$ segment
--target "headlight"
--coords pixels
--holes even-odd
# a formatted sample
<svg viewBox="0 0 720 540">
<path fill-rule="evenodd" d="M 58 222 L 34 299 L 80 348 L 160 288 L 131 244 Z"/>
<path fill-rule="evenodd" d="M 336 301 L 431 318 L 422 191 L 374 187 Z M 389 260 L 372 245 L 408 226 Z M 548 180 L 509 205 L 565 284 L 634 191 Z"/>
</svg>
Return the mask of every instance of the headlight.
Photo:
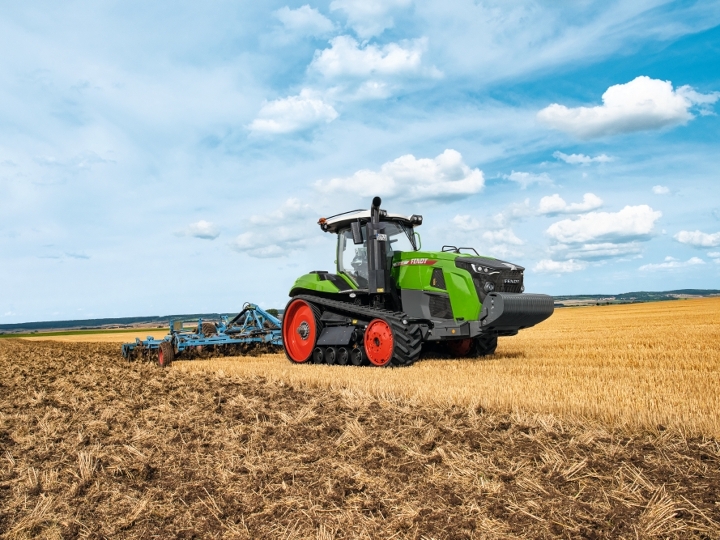
<svg viewBox="0 0 720 540">
<path fill-rule="evenodd" d="M 485 282 L 484 286 L 484 290 L 489 293 L 493 291 L 495 286 L 494 287 L 494 283 L 490 282 Z"/>
</svg>

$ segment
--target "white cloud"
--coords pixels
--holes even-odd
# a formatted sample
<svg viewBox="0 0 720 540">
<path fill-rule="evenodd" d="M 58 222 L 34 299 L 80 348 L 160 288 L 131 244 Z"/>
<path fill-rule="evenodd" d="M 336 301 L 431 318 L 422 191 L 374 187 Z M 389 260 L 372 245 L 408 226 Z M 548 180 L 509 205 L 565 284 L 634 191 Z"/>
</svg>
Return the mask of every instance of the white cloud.
<svg viewBox="0 0 720 540">
<path fill-rule="evenodd" d="M 276 210 L 250 216 L 245 231 L 237 236 L 230 244 L 232 250 L 257 258 L 275 258 L 287 256 L 295 250 L 305 248 L 307 244 L 308 238 L 312 238 L 310 231 L 316 221 L 313 216 L 317 217 L 310 205 L 306 204 L 295 198 L 289 198 Z"/>
<path fill-rule="evenodd" d="M 567 204 L 557 193 L 550 196 L 546 196 L 541 199 L 539 204 L 538 213 L 545 215 L 550 215 L 564 213 L 568 214 L 589 212 L 602 206 L 604 201 L 592 193 L 586 193 L 583 197 L 583 202 L 579 203 L 575 203 Z"/>
<path fill-rule="evenodd" d="M 276 100 L 265 103 L 249 127 L 252 132 L 282 134 L 307 129 L 319 124 L 333 122 L 338 116 L 337 111 L 329 104 L 316 97 L 311 96 L 309 91 L 303 90 L 300 95 Z"/>
<path fill-rule="evenodd" d="M 712 258 L 720 258 L 720 252 L 711 252 L 707 253 L 707 255 Z"/>
<path fill-rule="evenodd" d="M 587 165 L 591 163 L 603 163 L 612 161 L 614 159 L 604 154 L 592 157 L 582 154 L 565 154 L 559 151 L 555 151 L 552 156 L 569 164 L 576 164 Z"/>
<path fill-rule="evenodd" d="M 353 28 L 359 37 L 366 39 L 381 34 L 385 29 L 393 27 L 394 21 L 390 13 L 396 9 L 406 7 L 410 5 L 412 0 L 333 0 L 330 5 L 331 11 L 340 10 L 346 13 L 349 25 Z"/>
<path fill-rule="evenodd" d="M 654 186 L 653 185 L 652 191 L 654 194 L 659 195 L 664 195 L 670 193 L 669 187 L 658 185 Z"/>
<path fill-rule="evenodd" d="M 698 230 L 694 231 L 681 231 L 674 235 L 674 239 L 681 243 L 691 245 L 697 247 L 715 247 L 720 246 L 720 232 L 711 234 L 705 233 Z"/>
<path fill-rule="evenodd" d="M 656 221 L 663 215 L 660 211 L 655 211 L 647 205 L 640 205 L 636 206 L 627 206 L 618 212 L 591 212 L 574 219 L 565 219 L 552 224 L 546 231 L 550 237 L 562 244 L 596 243 L 600 241 L 615 242 L 627 242 L 638 240 L 648 239 L 652 232 Z"/>
<path fill-rule="evenodd" d="M 536 184 L 552 184 L 552 181 L 546 173 L 536 174 L 525 172 L 517 172 L 513 170 L 510 175 L 504 175 L 503 178 L 520 184 L 522 189 L 526 189 L 529 185 Z"/>
<path fill-rule="evenodd" d="M 482 234 L 483 239 L 493 244 L 506 245 L 506 244 L 517 245 L 522 245 L 525 243 L 516 236 L 514 232 L 509 228 L 491 231 L 487 231 Z"/>
<path fill-rule="evenodd" d="M 250 222 L 255 225 L 282 224 L 286 224 L 289 222 L 303 220 L 314 213 L 309 204 L 304 204 L 299 200 L 295 198 L 290 198 L 277 210 L 260 215 L 254 215 L 250 217 Z"/>
<path fill-rule="evenodd" d="M 200 220 L 197 222 L 190 224 L 184 232 L 183 235 L 190 236 L 202 239 L 215 240 L 220 234 L 220 230 L 212 223 L 204 220 Z"/>
<path fill-rule="evenodd" d="M 316 36 L 322 36 L 331 33 L 334 29 L 333 23 L 316 9 L 312 8 L 308 5 L 304 5 L 297 9 L 292 9 L 287 6 L 280 8 L 273 13 L 282 23 L 286 30 L 298 34 Z"/>
<path fill-rule="evenodd" d="M 639 270 L 644 271 L 667 270 L 677 269 L 706 264 L 703 260 L 697 257 L 693 257 L 686 261 L 679 261 L 672 257 L 666 257 L 665 262 L 654 264 L 647 264 L 639 267 Z"/>
<path fill-rule="evenodd" d="M 557 244 L 551 247 L 550 251 L 565 258 L 570 259 L 594 260 L 633 255 L 639 254 L 642 251 L 641 242 L 634 242 L 618 243 L 608 242 L 577 244 L 575 245 Z"/>
<path fill-rule="evenodd" d="M 351 176 L 316 182 L 314 187 L 323 192 L 347 192 L 365 196 L 401 197 L 410 200 L 445 199 L 460 199 L 480 192 L 484 186 L 483 172 L 476 168 L 472 169 L 464 163 L 460 153 L 452 149 L 448 149 L 434 159 L 424 158 L 419 159 L 410 154 L 402 156 L 381 166 L 379 172 L 366 169 L 358 171 Z"/>
<path fill-rule="evenodd" d="M 309 69 L 317 72 L 330 79 L 350 77 L 359 78 L 401 76 L 422 74 L 422 56 L 427 46 L 427 40 L 423 38 L 380 46 L 368 44 L 361 46 L 356 40 L 349 36 L 344 35 L 333 38 L 330 42 L 330 48 L 316 52 Z M 437 70 L 427 70 L 423 73 L 430 75 L 437 75 Z"/>
<path fill-rule="evenodd" d="M 482 227 L 481 222 L 469 215 L 456 215 L 452 221 L 455 226 L 459 229 L 463 231 L 469 232 L 478 230 Z"/>
<path fill-rule="evenodd" d="M 630 82 L 609 87 L 602 97 L 603 106 L 571 108 L 555 103 L 538 112 L 537 117 L 539 121 L 548 126 L 571 134 L 582 139 L 588 139 L 610 135 L 653 129 L 684 124 L 695 117 L 689 110 L 698 105 L 706 115 L 709 111 L 708 106 L 720 99 L 720 93 L 716 92 L 706 95 L 700 94 L 687 85 L 674 90 L 671 82 L 652 79 L 646 76 L 640 76 Z"/>
<path fill-rule="evenodd" d="M 540 260 L 534 267 L 533 270 L 539 273 L 546 273 L 555 274 L 576 272 L 584 269 L 588 266 L 586 262 L 573 260 L 560 261 L 556 261 L 548 259 Z"/>
</svg>

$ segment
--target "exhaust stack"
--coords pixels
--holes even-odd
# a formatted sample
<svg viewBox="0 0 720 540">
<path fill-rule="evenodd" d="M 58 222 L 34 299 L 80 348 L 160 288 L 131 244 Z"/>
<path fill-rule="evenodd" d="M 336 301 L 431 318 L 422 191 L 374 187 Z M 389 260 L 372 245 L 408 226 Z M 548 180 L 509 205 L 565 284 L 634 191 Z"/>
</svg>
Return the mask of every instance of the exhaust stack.
<svg viewBox="0 0 720 540">
<path fill-rule="evenodd" d="M 385 232 L 385 226 L 380 222 L 380 218 L 386 214 L 380 207 L 382 201 L 380 197 L 374 197 L 372 201 L 371 212 L 371 220 L 366 226 L 366 232 L 368 255 L 368 292 L 371 294 L 384 294 L 389 292 L 390 280 L 389 272 L 387 266 L 387 236 Z"/>
</svg>

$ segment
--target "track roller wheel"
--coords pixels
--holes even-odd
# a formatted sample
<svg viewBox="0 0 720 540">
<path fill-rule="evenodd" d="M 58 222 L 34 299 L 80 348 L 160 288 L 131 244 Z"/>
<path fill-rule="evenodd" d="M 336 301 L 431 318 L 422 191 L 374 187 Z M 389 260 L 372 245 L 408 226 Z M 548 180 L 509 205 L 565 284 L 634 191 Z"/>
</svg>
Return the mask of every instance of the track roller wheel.
<svg viewBox="0 0 720 540">
<path fill-rule="evenodd" d="M 334 347 L 327 347 L 325 350 L 325 363 L 329 365 L 332 365 L 336 363 L 337 359 L 337 349 Z"/>
<path fill-rule="evenodd" d="M 495 353 L 497 347 L 498 341 L 498 337 L 495 335 L 485 334 L 481 334 L 474 339 L 475 351 L 475 355 L 479 357 L 483 356 L 492 355 Z"/>
<path fill-rule="evenodd" d="M 313 352 L 321 329 L 319 321 L 319 310 L 303 299 L 294 299 L 288 303 L 282 323 L 282 333 L 285 352 L 289 360 L 295 363 L 304 363 L 314 356 Z"/>
<path fill-rule="evenodd" d="M 350 355 L 350 361 L 352 365 L 357 366 L 362 366 L 366 359 L 366 355 L 364 354 L 364 350 L 360 347 L 351 350 Z"/>
<path fill-rule="evenodd" d="M 369 323 L 364 336 L 365 351 L 371 364 L 381 367 L 389 364 L 392 360 L 394 347 L 394 339 L 392 330 L 389 324 L 385 321 L 381 319 L 374 319 Z"/>
<path fill-rule="evenodd" d="M 161 367 L 166 367 L 170 365 L 174 359 L 174 351 L 173 347 L 171 343 L 164 340 L 159 346 L 157 363 Z"/>
<path fill-rule="evenodd" d="M 447 347 L 450 352 L 454 357 L 458 358 L 465 357 L 469 356 L 473 349 L 474 343 L 473 339 L 469 338 L 468 339 L 452 340 L 447 342 Z"/>
<path fill-rule="evenodd" d="M 336 355 L 336 363 L 340 365 L 348 365 L 350 358 L 350 354 L 346 347 L 338 347 Z"/>
<path fill-rule="evenodd" d="M 322 347 L 316 347 L 313 352 L 313 363 L 317 364 L 321 364 L 324 363 L 325 355 L 324 356 L 324 351 Z"/>
</svg>

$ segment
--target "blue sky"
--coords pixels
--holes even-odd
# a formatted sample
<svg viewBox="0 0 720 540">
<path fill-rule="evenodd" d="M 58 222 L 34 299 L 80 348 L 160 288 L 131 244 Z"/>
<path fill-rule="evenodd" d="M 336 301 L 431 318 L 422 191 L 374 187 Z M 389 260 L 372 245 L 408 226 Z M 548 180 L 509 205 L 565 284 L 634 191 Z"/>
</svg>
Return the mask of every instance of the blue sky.
<svg viewBox="0 0 720 540">
<path fill-rule="evenodd" d="M 0 27 L 0 322 L 239 310 L 245 300 L 282 308 L 294 278 L 310 270 L 333 268 L 334 239 L 315 225 L 320 216 L 366 206 L 379 193 L 389 211 L 424 214 L 423 247 L 437 249 L 444 243 L 475 246 L 482 253 L 525 265 L 527 291 L 568 294 L 720 287 L 720 3 L 663 1 L 546 3 L 511 1 L 336 0 L 312 2 L 36 2 L 3 6 Z"/>
</svg>

